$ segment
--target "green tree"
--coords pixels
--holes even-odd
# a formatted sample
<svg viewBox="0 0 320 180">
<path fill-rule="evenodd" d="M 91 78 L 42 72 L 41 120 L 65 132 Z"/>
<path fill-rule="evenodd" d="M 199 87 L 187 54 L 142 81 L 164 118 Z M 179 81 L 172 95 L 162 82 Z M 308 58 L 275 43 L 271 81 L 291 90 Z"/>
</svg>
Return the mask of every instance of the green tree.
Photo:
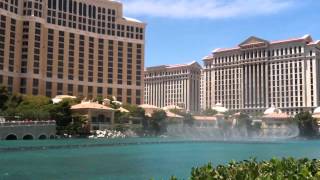
<svg viewBox="0 0 320 180">
<path fill-rule="evenodd" d="M 311 180 L 316 180 L 320 179 L 320 160 L 312 159 L 314 160 L 304 159 L 300 159 L 288 158 L 278 159 L 274 158 L 268 161 L 263 161 L 259 162 L 254 159 L 246 160 L 238 162 L 232 161 L 226 165 L 219 165 L 215 167 L 210 163 L 204 166 L 200 167 L 192 168 L 190 180 L 222 180 L 224 179 L 229 180 L 233 179 L 238 180 L 252 180 L 256 179 L 261 180 L 269 180 L 273 179 L 280 180 L 284 179 L 293 180 L 303 179 L 304 180 L 310 179 Z M 176 180 L 179 178 L 171 177 L 171 180 Z"/>
<path fill-rule="evenodd" d="M 134 121 L 140 121 L 142 126 L 142 131 L 144 132 L 148 131 L 150 126 L 149 122 L 146 117 L 145 114 L 145 110 L 142 108 L 136 105 L 129 104 L 124 104 L 126 105 L 121 106 L 129 111 L 129 118 Z"/>
<path fill-rule="evenodd" d="M 261 117 L 264 115 L 263 112 L 254 112 L 250 114 L 252 117 L 260 118 Z"/>
<path fill-rule="evenodd" d="M 248 115 L 244 113 L 240 113 L 240 115 L 237 120 L 237 127 L 241 128 L 243 127 L 247 127 L 247 129 L 250 125 L 251 127 L 251 120 L 249 116 L 250 115 Z"/>
<path fill-rule="evenodd" d="M 237 120 L 236 126 L 239 130 L 243 131 L 244 129 L 248 134 L 248 135 L 252 134 L 259 133 L 259 132 L 261 128 L 261 123 L 255 122 L 254 124 L 253 122 L 249 115 L 244 113 L 240 113 L 240 115 Z"/>
<path fill-rule="evenodd" d="M 98 102 L 99 104 L 103 104 L 104 98 L 101 96 L 97 96 L 94 100 Z"/>
<path fill-rule="evenodd" d="M 0 86 L 0 110 L 4 110 L 5 103 L 9 100 L 9 96 L 7 88 L 4 86 Z"/>
<path fill-rule="evenodd" d="M 208 109 L 207 109 L 203 111 L 203 115 L 209 116 L 213 116 L 217 114 L 218 112 L 217 111 L 210 108 Z"/>
<path fill-rule="evenodd" d="M 72 123 L 69 124 L 65 129 L 66 129 L 66 133 L 73 135 L 78 135 L 83 136 L 81 135 L 86 135 L 90 134 L 90 127 L 88 125 L 88 120 L 86 116 L 83 116 L 79 114 L 75 114 L 73 115 L 72 116 Z"/>
<path fill-rule="evenodd" d="M 56 104 L 51 104 L 46 106 L 45 108 L 50 114 L 51 119 L 55 120 L 56 121 L 58 134 L 62 134 L 65 130 L 66 131 L 67 126 L 69 126 L 72 121 L 72 117 L 71 106 L 75 103 L 73 100 L 69 99 L 65 99 L 60 102 Z"/>
<path fill-rule="evenodd" d="M 305 137 L 314 137 L 318 135 L 319 129 L 318 124 L 317 126 L 317 121 L 312 117 L 311 113 L 307 112 L 299 112 L 294 118 L 295 120 L 298 124 L 300 132 L 300 136 Z"/>
<path fill-rule="evenodd" d="M 185 110 L 180 110 L 182 109 L 173 108 L 175 109 L 169 109 L 169 111 L 173 113 L 181 116 L 185 116 L 186 114 Z"/>
<path fill-rule="evenodd" d="M 24 95 L 21 102 L 16 108 L 17 112 L 19 112 L 15 115 L 19 115 L 22 119 L 37 120 L 45 120 L 50 118 L 50 114 L 44 107 L 52 103 L 50 99 L 48 97 L 42 96 L 36 96 Z"/>
<path fill-rule="evenodd" d="M 130 117 L 129 113 L 119 111 L 118 109 L 115 113 L 114 118 L 115 118 L 115 122 L 119 124 L 127 123 Z"/>
<path fill-rule="evenodd" d="M 154 133 L 155 135 L 159 135 L 165 132 L 166 132 L 167 125 L 166 122 L 167 116 L 165 111 L 161 110 L 157 110 L 153 112 L 151 118 L 150 117 L 151 123 L 151 129 Z"/>
<path fill-rule="evenodd" d="M 4 113 L 6 117 L 7 115 L 8 120 L 13 119 L 14 119 L 15 115 L 17 117 L 19 113 L 19 110 L 18 112 L 17 107 L 21 104 L 19 103 L 23 102 L 23 96 L 19 94 L 12 94 L 14 95 L 10 95 L 9 98 L 5 104 L 3 108 L 3 115 Z"/>
<path fill-rule="evenodd" d="M 129 111 L 129 115 L 133 117 L 143 117 L 144 119 L 145 114 L 145 110 L 142 108 L 136 105 L 128 104 L 126 104 L 122 106 L 123 108 L 128 110 Z"/>
<path fill-rule="evenodd" d="M 117 109 L 121 107 L 121 105 L 119 105 L 119 104 L 114 101 L 116 101 L 114 97 L 110 96 L 107 97 L 107 98 L 110 102 L 110 107 L 114 109 Z"/>
<path fill-rule="evenodd" d="M 194 122 L 194 119 L 192 115 L 193 114 L 187 113 L 184 115 L 184 117 L 183 121 L 184 125 L 191 126 L 193 126 Z"/>
</svg>

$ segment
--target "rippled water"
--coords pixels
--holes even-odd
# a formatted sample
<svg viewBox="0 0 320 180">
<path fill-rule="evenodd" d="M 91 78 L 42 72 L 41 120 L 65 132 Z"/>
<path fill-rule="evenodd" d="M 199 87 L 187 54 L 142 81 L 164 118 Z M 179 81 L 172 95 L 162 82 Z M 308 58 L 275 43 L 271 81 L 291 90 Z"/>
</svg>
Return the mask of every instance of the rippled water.
<svg viewBox="0 0 320 180">
<path fill-rule="evenodd" d="M 171 175 L 175 175 L 186 178 L 189 174 L 192 167 L 202 165 L 210 161 L 214 164 L 218 164 L 225 163 L 231 160 L 241 160 L 256 157 L 261 160 L 276 157 L 285 157 L 289 156 L 298 157 L 320 158 L 320 141 L 283 141 L 261 142 L 223 142 L 201 141 L 192 141 L 177 139 L 135 138 L 137 139 L 103 140 L 67 140 L 45 141 L 4 141 L 0 142 L 0 179 L 69 179 L 108 179 L 131 180 L 149 179 L 153 177 L 157 179 L 167 179 Z"/>
</svg>

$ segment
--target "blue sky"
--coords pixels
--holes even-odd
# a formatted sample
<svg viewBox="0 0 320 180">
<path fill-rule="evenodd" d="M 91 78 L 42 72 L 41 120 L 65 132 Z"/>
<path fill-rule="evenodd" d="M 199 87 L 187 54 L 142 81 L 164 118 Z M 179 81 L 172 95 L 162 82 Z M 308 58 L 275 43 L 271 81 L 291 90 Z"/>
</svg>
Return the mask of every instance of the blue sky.
<svg viewBox="0 0 320 180">
<path fill-rule="evenodd" d="M 202 58 L 207 55 L 215 48 L 233 47 L 239 44 L 247 38 L 253 35 L 268 40 L 277 40 L 298 37 L 308 34 L 312 35 L 314 40 L 320 39 L 320 0 L 121 0 L 124 5 L 124 12 L 126 16 L 136 18 L 147 23 L 146 44 L 146 67 L 163 64 L 177 64 L 190 62 L 194 60 L 202 63 Z"/>
</svg>

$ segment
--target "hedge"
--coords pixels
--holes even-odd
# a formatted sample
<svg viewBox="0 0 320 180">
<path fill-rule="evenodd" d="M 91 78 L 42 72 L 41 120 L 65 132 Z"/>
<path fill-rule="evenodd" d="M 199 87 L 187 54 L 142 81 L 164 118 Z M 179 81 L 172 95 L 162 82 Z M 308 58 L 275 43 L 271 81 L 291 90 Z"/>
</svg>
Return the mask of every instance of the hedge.
<svg viewBox="0 0 320 180">
<path fill-rule="evenodd" d="M 315 159 L 311 160 L 306 158 L 302 159 L 287 158 L 279 159 L 274 158 L 268 161 L 263 161 L 259 162 L 255 159 L 246 160 L 237 162 L 236 161 L 232 161 L 226 165 L 219 165 L 215 167 L 210 163 L 202 167 L 192 168 L 190 180 L 320 180 L 320 160 Z M 178 178 L 173 176 L 169 180 L 178 180 Z"/>
</svg>

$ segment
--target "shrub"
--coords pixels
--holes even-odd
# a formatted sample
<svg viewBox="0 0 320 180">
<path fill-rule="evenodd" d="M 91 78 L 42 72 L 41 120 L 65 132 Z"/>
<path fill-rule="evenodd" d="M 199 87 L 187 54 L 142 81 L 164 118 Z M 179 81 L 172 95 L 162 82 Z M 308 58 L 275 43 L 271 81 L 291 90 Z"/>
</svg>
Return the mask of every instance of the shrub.
<svg viewBox="0 0 320 180">
<path fill-rule="evenodd" d="M 254 159 L 246 160 L 238 162 L 233 161 L 226 165 L 219 165 L 215 167 L 210 163 L 202 167 L 192 168 L 190 180 L 223 180 L 227 179 L 234 180 L 232 179 L 241 180 L 271 180 L 273 179 L 280 180 L 284 179 L 295 180 L 305 179 L 316 180 L 320 179 L 320 160 L 316 160 L 287 158 L 279 159 L 274 158 L 269 161 L 258 162 Z M 171 177 L 171 180 L 177 180 L 177 177 Z"/>
<path fill-rule="evenodd" d="M 311 113 L 309 112 L 299 112 L 294 118 L 297 123 L 298 121 L 298 124 L 300 132 L 300 136 L 310 138 L 315 137 L 318 135 L 319 131 L 319 128 L 316 119 L 313 118 Z"/>
</svg>

